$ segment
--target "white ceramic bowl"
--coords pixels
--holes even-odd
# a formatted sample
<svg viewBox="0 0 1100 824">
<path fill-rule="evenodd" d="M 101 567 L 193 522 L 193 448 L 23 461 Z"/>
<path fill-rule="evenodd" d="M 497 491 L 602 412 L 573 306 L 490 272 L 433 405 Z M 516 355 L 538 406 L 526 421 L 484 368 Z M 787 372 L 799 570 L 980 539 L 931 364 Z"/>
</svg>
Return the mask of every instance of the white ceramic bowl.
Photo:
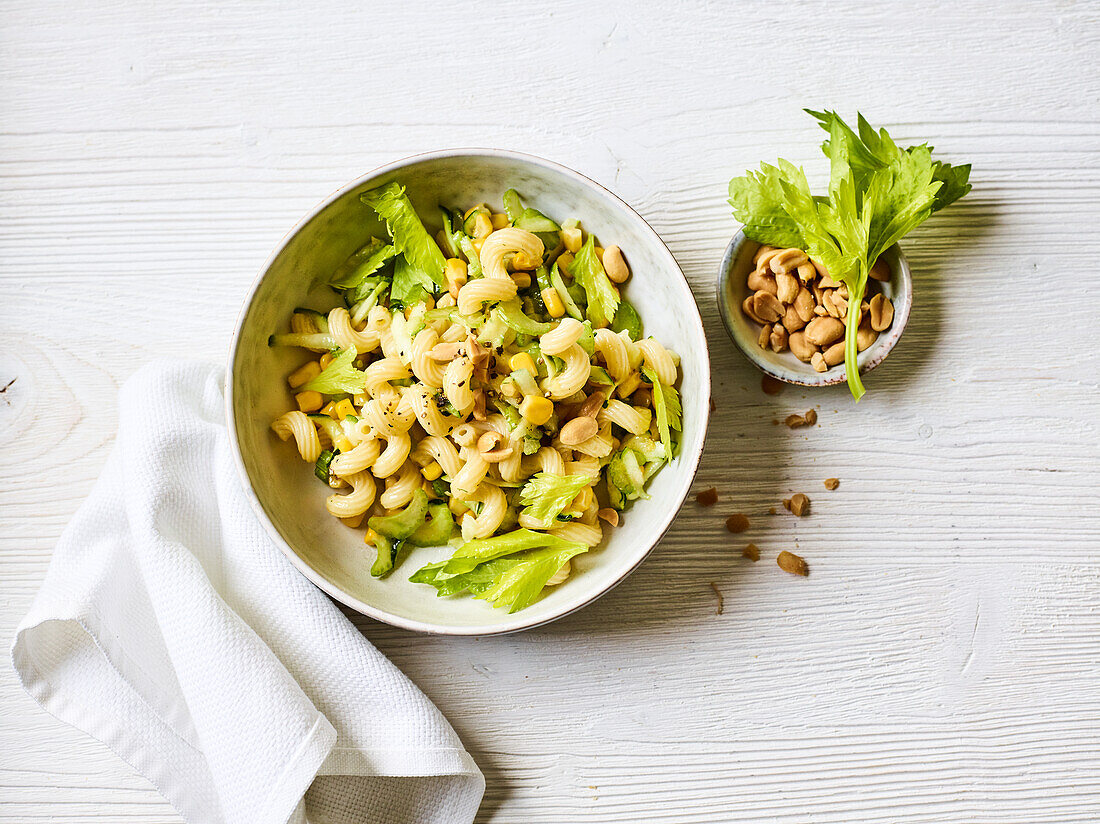
<svg viewBox="0 0 1100 824">
<path fill-rule="evenodd" d="M 701 319 L 690 288 L 671 253 L 643 219 L 615 195 L 580 174 L 547 160 L 511 152 L 473 149 L 428 153 L 388 164 L 347 185 L 315 209 L 290 234 L 270 258 L 248 296 L 233 339 L 227 374 L 227 413 L 236 459 L 253 508 L 275 543 L 305 576 L 335 599 L 375 619 L 416 631 L 458 635 L 487 635 L 530 628 L 569 614 L 609 591 L 643 561 L 669 527 L 689 489 L 703 449 L 709 410 L 709 360 Z M 325 512 L 324 501 L 330 490 L 270 431 L 268 423 L 294 405 L 284 377 L 307 359 L 301 349 L 268 347 L 268 335 L 285 330 L 294 307 L 305 306 L 328 311 L 338 298 L 325 284 L 332 271 L 371 235 L 384 231 L 371 210 L 360 202 L 360 193 L 394 180 L 401 183 L 431 231 L 437 203 L 461 208 L 480 202 L 499 203 L 504 190 L 515 187 L 527 203 L 558 219 L 577 217 L 605 243 L 620 245 L 634 273 L 624 293 L 640 311 L 647 332 L 681 355 L 684 431 L 678 458 L 658 473 L 647 489 L 652 499 L 636 501 L 603 545 L 574 559 L 574 575 L 525 609 L 512 614 L 467 596 L 437 598 L 432 587 L 408 583 L 407 576 L 424 564 L 448 556 L 447 548 L 416 549 L 390 577 L 379 580 L 368 575 L 375 551 L 364 543 L 362 531 L 349 529 Z"/>
<path fill-rule="evenodd" d="M 730 243 L 719 268 L 717 294 L 719 311 L 727 332 L 745 356 L 764 372 L 784 382 L 812 387 L 843 383 L 846 379 L 844 364 L 840 364 L 820 373 L 815 371 L 811 364 L 800 361 L 788 350 L 778 353 L 760 348 L 758 340 L 761 327 L 744 314 L 741 305 L 750 292 L 747 285 L 747 277 L 754 267 L 753 258 L 761 244 L 746 238 L 740 230 Z M 872 345 L 858 355 L 857 362 L 861 374 L 866 374 L 882 362 L 900 339 L 909 318 L 912 301 L 912 278 L 909 265 L 899 246 L 895 244 L 883 253 L 892 274 L 888 282 L 870 281 L 868 289 L 877 289 L 890 299 L 894 307 L 894 317 L 891 326 L 879 335 Z"/>
</svg>

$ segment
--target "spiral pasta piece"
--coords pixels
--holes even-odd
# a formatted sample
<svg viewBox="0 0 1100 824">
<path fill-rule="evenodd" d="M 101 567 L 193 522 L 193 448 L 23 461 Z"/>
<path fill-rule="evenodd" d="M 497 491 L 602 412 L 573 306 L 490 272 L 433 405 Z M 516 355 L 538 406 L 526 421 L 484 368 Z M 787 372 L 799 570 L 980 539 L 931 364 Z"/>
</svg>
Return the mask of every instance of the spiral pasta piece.
<svg viewBox="0 0 1100 824">
<path fill-rule="evenodd" d="M 595 351 L 603 361 L 609 374 L 617 382 L 624 380 L 633 370 L 630 364 L 629 352 L 626 343 L 621 336 L 606 328 L 601 328 L 594 331 L 594 339 Z"/>
<path fill-rule="evenodd" d="M 434 436 L 446 436 L 457 426 L 463 422 L 462 418 L 444 414 L 438 405 L 436 392 L 423 384 L 419 384 L 409 388 L 406 394 L 416 419 L 428 434 Z"/>
<path fill-rule="evenodd" d="M 551 447 L 543 446 L 535 454 L 525 457 L 524 462 L 525 475 L 529 476 L 539 472 L 543 472 L 554 475 L 566 475 L 566 465 L 559 451 Z"/>
<path fill-rule="evenodd" d="M 648 338 L 637 343 L 637 347 L 641 350 L 645 365 L 652 369 L 658 379 L 662 384 L 670 386 L 675 384 L 677 376 L 677 367 L 673 354 L 654 338 Z"/>
<path fill-rule="evenodd" d="M 339 518 L 348 518 L 363 514 L 369 509 L 374 502 L 376 493 L 376 485 L 374 479 L 369 472 L 359 472 L 344 479 L 352 486 L 352 492 L 345 494 L 336 494 L 329 496 L 326 500 L 326 509 L 333 515 Z"/>
<path fill-rule="evenodd" d="M 408 433 L 401 433 L 389 436 L 382 436 L 386 441 L 386 447 L 372 465 L 371 470 L 376 478 L 386 478 L 398 471 L 411 454 L 411 439 Z"/>
<path fill-rule="evenodd" d="M 281 440 L 286 441 L 293 436 L 300 456 L 305 462 L 315 463 L 320 456 L 321 448 L 320 440 L 316 427 L 305 413 L 295 410 L 284 414 L 275 420 L 271 425 L 271 429 Z"/>
<path fill-rule="evenodd" d="M 411 348 L 411 369 L 414 376 L 422 383 L 428 386 L 438 388 L 443 386 L 443 380 L 444 364 L 430 357 L 429 353 L 439 340 L 439 336 L 435 329 L 428 327 L 419 332 L 413 340 Z"/>
<path fill-rule="evenodd" d="M 407 432 L 416 420 L 414 409 L 407 396 L 396 392 L 391 398 L 373 398 L 364 405 L 361 411 L 363 417 L 370 425 L 375 432 L 384 436 L 392 436 Z"/>
<path fill-rule="evenodd" d="M 541 260 L 544 250 L 543 242 L 534 234 L 522 229 L 511 227 L 492 232 L 483 243 L 479 256 L 486 279 L 510 279 L 507 271 L 506 262 L 507 256 L 514 253 L 522 253 L 530 260 Z M 459 298 L 461 306 L 461 291 Z"/>
<path fill-rule="evenodd" d="M 386 489 L 378 496 L 379 503 L 387 509 L 397 509 L 406 506 L 411 500 L 416 490 L 420 488 L 422 480 L 418 467 L 410 461 L 406 461 L 397 473 L 388 477 L 386 481 Z"/>
<path fill-rule="evenodd" d="M 455 446 L 446 437 L 430 436 L 421 440 L 412 454 L 414 461 L 421 462 L 425 465 L 434 461 L 439 463 L 445 475 L 451 478 L 455 477 L 463 467 L 463 462 Z"/>
<path fill-rule="evenodd" d="M 573 343 L 559 356 L 565 361 L 565 368 L 552 378 L 547 378 L 543 383 L 544 390 L 549 393 L 551 400 L 561 400 L 569 397 L 580 391 L 588 380 L 591 374 L 591 363 L 588 355 L 580 345 Z"/>
<path fill-rule="evenodd" d="M 446 365 L 443 380 L 443 391 L 449 401 L 464 416 L 472 410 L 474 403 L 474 394 L 471 384 L 471 379 L 474 367 L 471 359 L 465 355 L 461 355 Z"/>
<path fill-rule="evenodd" d="M 500 488 L 491 484 L 483 483 L 466 499 L 467 503 L 481 503 L 480 510 L 476 515 L 468 514 L 463 517 L 461 527 L 464 541 L 491 536 L 500 526 L 508 509 L 507 498 Z"/>
<path fill-rule="evenodd" d="M 573 451 L 596 458 L 606 457 L 613 449 L 613 438 L 609 424 L 604 424 L 597 434 L 579 444 L 572 445 Z"/>
<path fill-rule="evenodd" d="M 489 470 L 489 464 L 476 452 L 470 451 L 460 470 L 452 475 L 451 484 L 452 495 L 460 500 L 466 500 L 473 494 L 484 479 Z"/>
<path fill-rule="evenodd" d="M 375 361 L 368 366 L 365 371 L 364 388 L 366 394 L 373 398 L 382 398 L 389 399 L 394 397 L 398 394 L 396 388 L 390 385 L 391 381 L 407 379 L 412 374 L 409 369 L 398 357 L 386 357 Z"/>
<path fill-rule="evenodd" d="M 546 586 L 556 586 L 567 580 L 571 573 L 572 569 L 572 565 L 571 560 L 567 559 L 565 563 L 546 581 Z"/>
<path fill-rule="evenodd" d="M 562 319 L 554 329 L 542 335 L 539 340 L 539 347 L 544 354 L 553 355 L 559 355 L 567 350 L 581 338 L 585 330 L 584 325 L 579 321 L 570 317 Z"/>
<path fill-rule="evenodd" d="M 484 303 L 494 303 L 514 299 L 518 292 L 516 284 L 511 278 L 505 275 L 503 279 L 494 277 L 486 277 L 469 281 L 460 289 L 457 300 L 457 307 L 459 312 L 464 315 L 471 315 L 480 310 Z"/>
<path fill-rule="evenodd" d="M 381 452 L 381 446 L 378 438 L 372 438 L 361 443 L 348 452 L 339 454 L 334 457 L 330 465 L 330 472 L 338 477 L 345 478 L 370 468 L 377 460 Z"/>
<path fill-rule="evenodd" d="M 358 331 L 354 327 L 348 310 L 342 307 L 336 307 L 330 311 L 328 316 L 329 332 L 340 349 L 354 348 L 359 355 L 371 352 L 379 348 L 381 341 L 381 335 L 375 331 Z"/>
<path fill-rule="evenodd" d="M 618 399 L 610 399 L 597 415 L 596 419 L 599 424 L 614 423 L 632 434 L 640 434 L 649 430 L 652 414 L 648 408 L 631 406 Z"/>
</svg>

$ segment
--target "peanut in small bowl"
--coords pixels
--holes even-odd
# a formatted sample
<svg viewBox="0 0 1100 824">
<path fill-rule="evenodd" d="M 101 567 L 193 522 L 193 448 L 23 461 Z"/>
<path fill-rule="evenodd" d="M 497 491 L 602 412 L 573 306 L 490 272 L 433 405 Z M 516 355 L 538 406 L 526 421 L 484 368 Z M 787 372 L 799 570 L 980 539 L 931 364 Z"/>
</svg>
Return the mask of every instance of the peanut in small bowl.
<svg viewBox="0 0 1100 824">
<path fill-rule="evenodd" d="M 785 382 L 805 386 L 837 385 L 846 381 L 842 345 L 844 336 L 846 289 L 829 285 L 828 274 L 813 266 L 799 250 L 779 250 L 759 256 L 761 245 L 738 232 L 726 249 L 718 274 L 718 307 L 727 332 L 748 359 L 768 375 Z M 856 361 L 862 375 L 880 364 L 897 343 L 908 321 L 912 300 L 912 281 L 909 263 L 896 243 L 881 256 L 875 272 L 885 280 L 868 279 L 860 352 Z M 757 257 L 763 259 L 763 267 L 758 266 Z M 773 266 L 770 257 L 778 258 Z"/>
</svg>

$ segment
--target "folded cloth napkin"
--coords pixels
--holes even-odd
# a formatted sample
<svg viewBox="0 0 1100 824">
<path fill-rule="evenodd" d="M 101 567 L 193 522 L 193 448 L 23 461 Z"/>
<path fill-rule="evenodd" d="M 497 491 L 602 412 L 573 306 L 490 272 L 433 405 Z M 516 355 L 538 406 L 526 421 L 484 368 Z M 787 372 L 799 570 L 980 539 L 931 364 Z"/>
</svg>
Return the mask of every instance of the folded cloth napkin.
<svg viewBox="0 0 1100 824">
<path fill-rule="evenodd" d="M 143 367 L 121 390 L 119 437 L 102 475 L 60 540 L 42 588 L 18 629 L 12 649 L 12 662 L 27 692 L 53 715 L 103 741 L 158 788 L 186 821 L 197 824 L 390 822 L 472 822 L 484 790 L 483 776 L 439 711 L 272 545 L 245 500 L 231 454 L 224 420 L 221 370 L 202 364 L 174 362 Z"/>
</svg>

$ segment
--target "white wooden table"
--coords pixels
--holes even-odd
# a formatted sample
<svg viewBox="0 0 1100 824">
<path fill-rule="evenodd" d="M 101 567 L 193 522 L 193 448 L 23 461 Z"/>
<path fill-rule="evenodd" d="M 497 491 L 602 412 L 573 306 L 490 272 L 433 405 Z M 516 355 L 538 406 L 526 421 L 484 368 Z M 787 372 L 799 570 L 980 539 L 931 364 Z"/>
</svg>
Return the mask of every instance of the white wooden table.
<svg viewBox="0 0 1100 824">
<path fill-rule="evenodd" d="M 436 701 L 458 730 L 489 780 L 480 822 L 1083 822 L 1100 820 L 1100 394 L 1100 4 L 1080 2 L 824 3 L 501 3 L 480 10 L 393 3 L 362 13 L 339 3 L 163 2 L 4 0 L 0 6 L 0 385 L 16 380 L 0 398 L 0 624 L 6 643 L 43 577 L 55 539 L 95 480 L 113 440 L 118 385 L 147 359 L 178 355 L 222 361 L 242 297 L 268 252 L 305 211 L 339 185 L 380 163 L 421 150 L 464 145 L 500 146 L 542 154 L 593 176 L 632 203 L 667 241 L 689 277 L 709 328 L 717 409 L 696 489 L 718 486 L 722 501 L 711 511 L 688 502 L 670 535 L 629 581 L 585 611 L 526 635 L 478 640 L 421 637 L 359 619 L 361 630 Z M 906 335 L 855 408 L 844 389 L 768 396 L 720 327 L 712 293 L 717 263 L 736 226 L 724 201 L 727 179 L 760 161 L 786 156 L 825 178 L 819 132 L 801 106 L 861 110 L 903 142 L 931 141 L 947 160 L 973 163 L 974 192 L 906 240 L 916 279 L 916 304 Z M 155 790 L 103 747 L 38 710 L 5 667 L 0 673 L 0 822 L 178 822 Z M 805 581 L 780 572 L 773 559 L 782 547 L 802 553 L 813 570 Z M 809 493 L 814 509 L 807 519 L 766 512 L 795 490 Z M 818 426 L 792 431 L 771 421 L 815 406 Z M 725 533 L 723 517 L 740 510 L 753 520 L 745 539 Z M 764 551 L 757 565 L 739 557 L 746 539 Z M 716 616 L 711 581 L 725 594 L 725 613 Z"/>
</svg>

